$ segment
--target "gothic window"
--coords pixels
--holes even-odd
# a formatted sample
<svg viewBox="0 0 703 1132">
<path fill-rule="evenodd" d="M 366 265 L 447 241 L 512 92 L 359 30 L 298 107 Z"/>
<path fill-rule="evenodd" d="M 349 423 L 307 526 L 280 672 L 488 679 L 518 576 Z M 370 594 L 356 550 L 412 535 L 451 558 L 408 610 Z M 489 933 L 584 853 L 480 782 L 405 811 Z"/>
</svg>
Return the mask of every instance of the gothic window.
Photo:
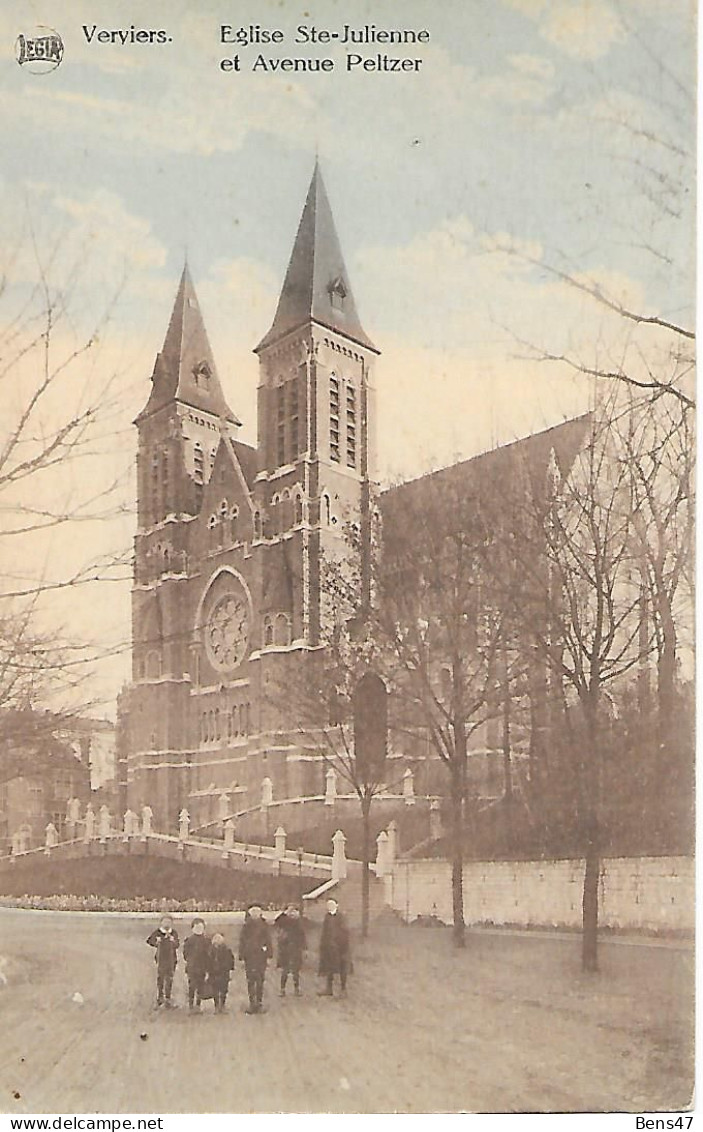
<svg viewBox="0 0 703 1132">
<path fill-rule="evenodd" d="M 286 460 L 285 429 L 285 385 L 280 385 L 277 389 L 277 404 L 276 459 L 279 466 L 285 464 Z"/>
<path fill-rule="evenodd" d="M 294 380 L 289 383 L 289 427 L 290 431 L 289 454 L 289 459 L 292 460 L 297 457 L 299 449 L 299 417 L 298 394 L 298 387 L 297 380 Z"/>
<path fill-rule="evenodd" d="M 344 309 L 344 305 L 347 294 L 347 289 L 342 278 L 338 277 L 330 283 L 329 292 L 331 304 L 334 309 L 340 310 Z"/>
<path fill-rule="evenodd" d="M 291 494 L 289 489 L 285 488 L 281 494 L 279 528 L 279 533 L 286 531 L 291 528 Z"/>
<path fill-rule="evenodd" d="M 331 525 L 331 503 L 329 495 L 326 492 L 321 495 L 321 521 L 323 525 L 327 526 Z"/>
<path fill-rule="evenodd" d="M 219 510 L 219 514 L 221 525 L 222 544 L 225 545 L 231 542 L 231 524 L 228 504 L 226 499 L 221 502 Z"/>
<path fill-rule="evenodd" d="M 339 462 L 340 458 L 340 426 L 339 422 L 340 404 L 340 396 L 339 379 L 333 372 L 330 376 L 329 408 L 330 416 L 330 457 L 334 462 Z"/>
<path fill-rule="evenodd" d="M 194 446 L 194 450 L 193 454 L 194 458 L 194 477 L 196 484 L 201 485 L 204 483 L 204 456 L 203 449 L 197 442 Z"/>
<path fill-rule="evenodd" d="M 291 628 L 290 617 L 284 613 L 278 613 L 275 619 L 275 645 L 288 646 L 291 642 Z"/>
<path fill-rule="evenodd" d="M 347 447 L 346 458 L 348 467 L 356 468 L 356 455 L 357 451 L 356 438 L 356 425 L 357 421 L 356 400 L 356 391 L 353 385 L 349 383 L 346 390 L 346 419 Z"/>
<path fill-rule="evenodd" d="M 169 456 L 168 451 L 164 450 L 162 457 L 162 474 L 161 478 L 162 494 L 162 507 L 163 511 L 168 511 L 169 491 Z"/>
<path fill-rule="evenodd" d="M 264 617 L 263 626 L 263 631 L 264 647 L 274 644 L 274 630 L 273 621 L 271 617 L 268 615 Z"/>
<path fill-rule="evenodd" d="M 196 386 L 208 391 L 211 377 L 211 371 L 207 362 L 204 361 L 197 364 L 193 367 L 193 375 Z"/>
<path fill-rule="evenodd" d="M 256 509 L 253 514 L 253 525 L 254 539 L 259 541 L 262 537 L 262 518 L 260 510 Z"/>
<path fill-rule="evenodd" d="M 300 526 L 303 522 L 303 501 L 302 496 L 298 491 L 294 497 L 294 526 Z"/>
<path fill-rule="evenodd" d="M 159 515 L 159 507 L 158 509 L 160 479 L 159 454 L 155 451 L 152 456 L 151 471 L 151 501 L 152 521 L 157 522 Z"/>
</svg>

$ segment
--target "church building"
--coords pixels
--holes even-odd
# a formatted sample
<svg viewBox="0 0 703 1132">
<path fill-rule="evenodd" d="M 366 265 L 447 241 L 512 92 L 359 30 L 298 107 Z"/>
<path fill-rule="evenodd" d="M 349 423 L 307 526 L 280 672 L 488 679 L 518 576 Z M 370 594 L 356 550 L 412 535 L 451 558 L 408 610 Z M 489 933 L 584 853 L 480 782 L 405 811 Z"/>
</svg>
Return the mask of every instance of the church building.
<svg viewBox="0 0 703 1132">
<path fill-rule="evenodd" d="M 292 728 L 289 695 L 313 654 L 322 654 L 329 620 L 321 577 L 324 562 L 347 553 L 344 529 L 355 524 L 362 547 L 370 545 L 375 473 L 374 365 L 380 352 L 362 328 L 321 174 L 316 163 L 272 325 L 255 349 L 259 362 L 257 448 L 238 440 L 240 420 L 225 398 L 188 267 L 184 268 L 161 352 L 156 357 L 148 400 L 135 421 L 138 432 L 138 509 L 132 609 L 132 682 L 119 697 L 118 757 L 126 804 L 135 810 L 148 801 L 158 830 L 174 831 L 181 809 L 187 808 L 193 832 L 217 823 L 223 793 L 232 815 L 261 805 L 262 789 L 275 801 L 324 795 L 326 764 Z M 570 462 L 580 439 L 570 423 L 455 466 L 452 477 L 495 476 L 496 460 L 536 458 L 546 476 L 550 460 Z M 394 491 L 399 506 L 412 483 Z"/>
<path fill-rule="evenodd" d="M 323 557 L 340 552 L 344 522 L 368 523 L 370 484 L 374 474 L 374 416 L 373 365 L 379 353 L 361 325 L 320 170 L 316 164 L 272 326 L 255 349 L 259 362 L 257 449 L 237 439 L 241 423 L 225 398 L 188 267 L 184 268 L 162 350 L 156 358 L 148 401 L 138 417 L 138 529 L 136 537 L 132 614 L 133 681 L 120 698 L 122 776 L 131 808 L 149 800 L 158 829 L 172 828 L 182 807 L 188 808 L 193 829 L 215 818 L 218 797 L 226 790 L 234 812 L 259 803 L 263 778 L 270 778 L 276 799 L 322 793 L 325 765 L 301 749 L 286 731 L 285 702 L 267 693 L 267 688 L 292 684 L 302 653 L 320 648 L 323 639 L 320 570 Z"/>
</svg>

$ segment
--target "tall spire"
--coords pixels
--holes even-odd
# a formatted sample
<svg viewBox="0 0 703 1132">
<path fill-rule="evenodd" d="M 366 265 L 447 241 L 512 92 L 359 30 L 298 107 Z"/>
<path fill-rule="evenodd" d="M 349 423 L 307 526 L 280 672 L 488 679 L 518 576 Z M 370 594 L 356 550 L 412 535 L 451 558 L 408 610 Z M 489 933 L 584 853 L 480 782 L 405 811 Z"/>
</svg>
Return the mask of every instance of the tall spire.
<svg viewBox="0 0 703 1132">
<path fill-rule="evenodd" d="M 319 165 L 317 159 L 275 315 L 271 328 L 256 348 L 255 353 L 311 320 L 341 333 L 360 344 L 378 352 L 361 326 Z"/>
<path fill-rule="evenodd" d="M 149 415 L 171 401 L 176 400 L 234 423 L 240 423 L 227 404 L 221 387 L 188 265 L 186 260 L 162 350 L 157 356 L 152 379 L 152 388 L 149 400 L 141 416 Z"/>
</svg>

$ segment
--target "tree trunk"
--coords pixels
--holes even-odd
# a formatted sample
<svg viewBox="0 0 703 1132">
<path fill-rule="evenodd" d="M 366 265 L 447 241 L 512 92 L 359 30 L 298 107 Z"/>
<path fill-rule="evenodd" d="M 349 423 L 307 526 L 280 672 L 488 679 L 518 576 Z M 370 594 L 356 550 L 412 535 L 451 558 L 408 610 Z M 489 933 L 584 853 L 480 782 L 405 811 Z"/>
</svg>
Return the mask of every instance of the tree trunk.
<svg viewBox="0 0 703 1132">
<path fill-rule="evenodd" d="M 513 842 L 513 800 L 511 754 L 511 725 L 510 713 L 511 709 L 509 679 L 507 655 L 504 650 L 503 659 L 503 678 L 502 682 L 503 716 L 503 731 L 502 738 L 503 754 L 505 843 L 507 849 L 511 849 Z"/>
<path fill-rule="evenodd" d="M 463 800 L 464 777 L 459 766 L 452 766 L 451 793 L 452 891 L 453 921 L 453 943 L 458 948 L 463 948 L 465 944 L 465 933 L 463 887 Z"/>
<path fill-rule="evenodd" d="M 363 938 L 368 937 L 369 923 L 369 902 L 370 888 L 369 879 L 370 819 L 371 797 L 364 795 L 361 800 L 363 832 L 362 837 L 362 867 L 361 890 L 361 933 Z"/>
<path fill-rule="evenodd" d="M 598 968 L 598 919 L 599 915 L 598 890 L 601 863 L 600 848 L 600 798 L 601 788 L 598 713 L 599 698 L 597 692 L 585 706 L 587 743 L 586 762 L 584 779 L 585 793 L 585 866 L 582 908 L 582 967 L 585 972 L 595 972 Z"/>
<path fill-rule="evenodd" d="M 583 891 L 582 914 L 582 967 L 585 972 L 596 972 L 598 967 L 598 890 L 601 862 L 597 829 L 597 823 L 594 823 L 587 842 Z"/>
<path fill-rule="evenodd" d="M 659 730 L 659 744 L 667 744 L 671 737 L 675 703 L 676 654 L 677 649 L 676 630 L 670 607 L 663 599 L 659 604 L 662 641 L 657 667 Z"/>
</svg>

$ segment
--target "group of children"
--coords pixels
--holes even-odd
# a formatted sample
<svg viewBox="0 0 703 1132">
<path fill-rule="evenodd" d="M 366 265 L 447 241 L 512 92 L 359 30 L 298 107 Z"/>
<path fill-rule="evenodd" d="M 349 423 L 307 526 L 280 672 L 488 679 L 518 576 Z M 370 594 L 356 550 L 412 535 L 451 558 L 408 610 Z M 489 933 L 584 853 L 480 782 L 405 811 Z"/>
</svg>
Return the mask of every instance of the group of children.
<svg viewBox="0 0 703 1132">
<path fill-rule="evenodd" d="M 191 932 L 183 942 L 182 950 L 188 987 L 188 1006 L 191 1013 L 200 1012 L 203 1001 L 213 998 L 215 1013 L 224 1013 L 232 970 L 235 964 L 233 952 L 219 931 L 210 937 L 206 934 L 204 919 L 197 917 L 192 921 Z M 264 1012 L 263 995 L 266 967 L 273 954 L 272 935 L 259 905 L 253 905 L 247 910 L 239 941 L 239 959 L 244 963 L 249 1001 L 246 1013 L 256 1014 Z M 297 908 L 291 904 L 274 922 L 278 932 L 278 965 L 281 971 L 280 994 L 285 995 L 288 976 L 292 975 L 295 994 L 301 995 L 300 976 L 305 948 L 305 931 Z M 145 942 L 155 950 L 157 981 L 157 1007 L 173 1008 L 172 987 L 181 942 L 171 917 L 166 914 Z"/>
</svg>

